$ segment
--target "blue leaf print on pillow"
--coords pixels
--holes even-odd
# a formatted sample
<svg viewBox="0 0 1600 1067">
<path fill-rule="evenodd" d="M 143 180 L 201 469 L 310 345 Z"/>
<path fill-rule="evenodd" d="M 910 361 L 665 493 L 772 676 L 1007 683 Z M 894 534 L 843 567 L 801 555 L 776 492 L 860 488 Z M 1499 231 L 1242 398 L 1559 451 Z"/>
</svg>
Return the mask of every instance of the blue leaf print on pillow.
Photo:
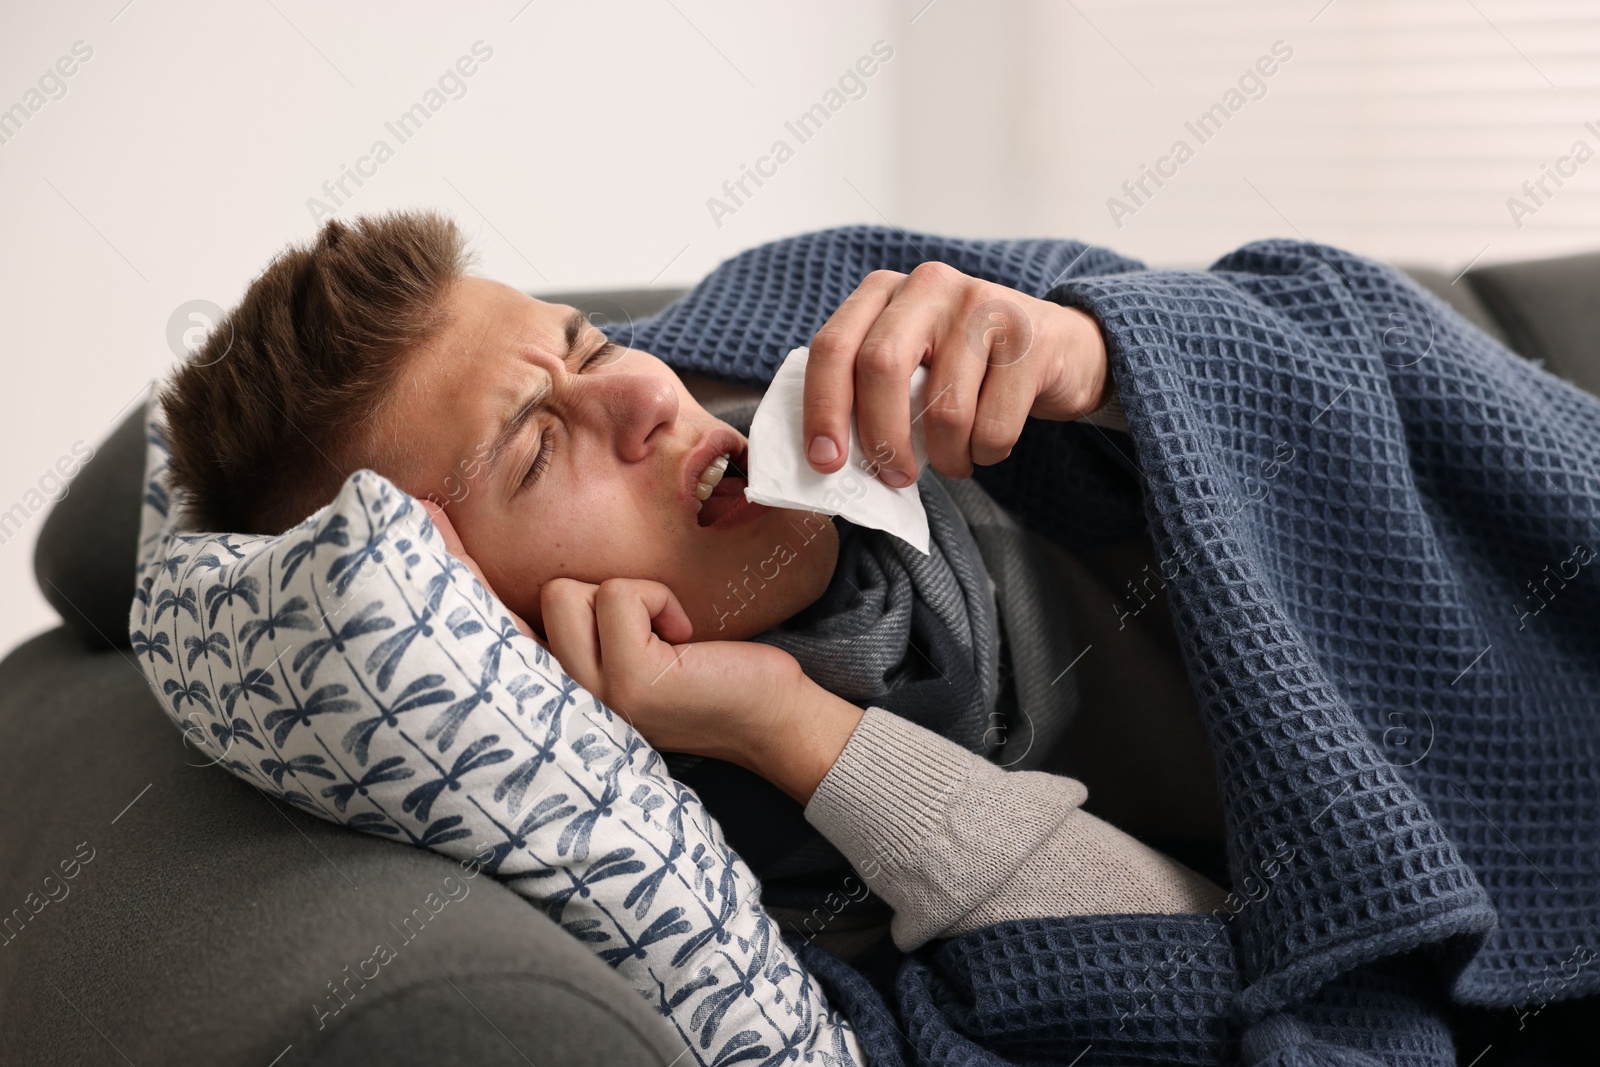
<svg viewBox="0 0 1600 1067">
<path fill-rule="evenodd" d="M 185 647 L 188 651 L 187 668 L 192 670 L 197 659 L 203 656 L 215 656 L 226 666 L 232 666 L 232 661 L 228 651 L 230 644 L 226 634 L 213 631 L 203 638 L 191 635 L 184 640 Z"/>
<path fill-rule="evenodd" d="M 209 588 L 205 595 L 205 604 L 208 615 L 207 625 L 215 626 L 218 612 L 238 600 L 249 606 L 252 611 L 259 612 L 259 584 L 255 578 L 250 576 L 242 576 L 233 582 Z"/>
<path fill-rule="evenodd" d="M 219 696 L 224 703 L 227 712 L 231 715 L 238 700 L 247 695 L 258 696 L 273 703 L 278 703 L 280 699 L 272 684 L 272 676 L 266 669 L 253 668 L 239 682 L 226 682 L 220 687 Z"/>
<path fill-rule="evenodd" d="M 331 684 L 317 689 L 302 705 L 297 698 L 294 706 L 273 711 L 267 716 L 263 725 L 266 730 L 274 731 L 274 745 L 282 748 L 290 733 L 298 726 L 311 726 L 313 716 L 357 710 L 359 706 L 354 700 L 342 699 L 347 690 L 343 684 Z"/>
<path fill-rule="evenodd" d="M 180 610 L 186 612 L 198 621 L 199 614 L 195 604 L 195 594 L 191 588 L 176 593 L 170 590 L 165 590 L 157 597 L 156 612 L 153 622 L 159 624 L 167 611 L 171 611 L 175 617 Z"/>
<path fill-rule="evenodd" d="M 335 514 L 312 538 L 296 544 L 285 553 L 279 590 L 284 590 L 302 563 L 313 557 L 318 547 L 329 544 L 347 547 L 349 543 L 348 522 L 343 515 Z"/>
<path fill-rule="evenodd" d="M 358 763 L 364 766 L 368 760 L 368 749 L 377 730 L 384 726 L 399 728 L 399 715 L 429 705 L 454 699 L 454 691 L 443 687 L 444 675 L 435 673 L 425 675 L 410 682 L 387 707 L 377 704 L 378 715 L 358 722 L 344 735 L 341 743 L 344 750 L 354 755 Z"/>
<path fill-rule="evenodd" d="M 329 779 L 335 776 L 323 766 L 325 761 L 321 757 L 314 754 L 305 754 L 283 761 L 269 758 L 262 761 L 261 768 L 273 781 L 276 786 L 283 787 L 283 777 L 287 774 L 298 778 L 303 775 Z"/>
<path fill-rule="evenodd" d="M 301 673 L 301 686 L 310 686 L 317 667 L 325 655 L 331 651 L 345 652 L 352 641 L 357 637 L 394 627 L 392 619 L 376 615 L 383 607 L 383 601 L 373 601 L 363 606 L 355 616 L 337 628 L 326 630 L 326 636 L 307 642 L 293 658 L 292 667 Z"/>
<path fill-rule="evenodd" d="M 408 812 L 415 811 L 417 818 L 426 821 L 429 817 L 432 805 L 444 789 L 458 790 L 462 787 L 461 780 L 468 773 L 481 767 L 504 761 L 512 756 L 510 750 L 503 748 L 484 752 L 499 742 L 498 735 L 488 735 L 469 746 L 458 755 L 450 768 L 446 771 L 434 761 L 433 766 L 442 772 L 439 777 L 417 788 L 407 795 L 402 804 L 402 810 Z"/>
<path fill-rule="evenodd" d="M 279 629 L 291 629 L 311 631 L 317 628 L 306 613 L 309 605 L 302 597 L 294 596 L 279 611 L 264 619 L 257 618 L 246 621 L 240 630 L 246 663 L 250 662 L 257 643 L 263 639 L 277 640 Z"/>
<path fill-rule="evenodd" d="M 343 812 L 352 798 L 358 794 L 364 797 L 369 796 L 371 789 L 384 782 L 397 781 L 412 777 L 416 772 L 405 765 L 405 757 L 393 756 L 380 761 L 367 770 L 359 780 L 350 780 L 325 788 L 322 794 L 333 799 L 338 810 Z"/>
<path fill-rule="evenodd" d="M 152 635 L 136 629 L 131 634 L 132 649 L 135 655 L 153 657 L 158 654 L 169 664 L 174 663 L 173 654 L 169 651 L 170 639 L 165 630 Z"/>
<path fill-rule="evenodd" d="M 213 710 L 209 692 L 204 682 L 196 680 L 185 685 L 176 680 L 168 679 L 163 683 L 163 692 L 167 697 L 175 711 L 181 711 L 185 702 L 193 703 L 209 711 Z"/>
</svg>

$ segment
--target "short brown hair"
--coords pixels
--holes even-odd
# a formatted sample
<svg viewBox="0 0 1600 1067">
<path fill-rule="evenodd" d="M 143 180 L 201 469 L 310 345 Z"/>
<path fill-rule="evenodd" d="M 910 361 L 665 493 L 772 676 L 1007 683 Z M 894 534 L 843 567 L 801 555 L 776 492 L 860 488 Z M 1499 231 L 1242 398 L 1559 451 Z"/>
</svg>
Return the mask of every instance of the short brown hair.
<svg viewBox="0 0 1600 1067">
<path fill-rule="evenodd" d="M 447 322 L 446 294 L 472 261 L 462 234 L 452 219 L 432 211 L 406 211 L 326 223 L 308 247 L 289 246 L 251 283 L 240 303 L 219 322 L 203 346 L 177 369 L 161 398 L 171 450 L 170 480 L 178 492 L 185 525 L 204 531 L 279 534 L 332 500 L 347 475 L 375 464 L 371 428 L 398 375 L 404 356 L 434 336 Z M 391 442 L 390 469 L 405 463 L 404 445 Z"/>
</svg>

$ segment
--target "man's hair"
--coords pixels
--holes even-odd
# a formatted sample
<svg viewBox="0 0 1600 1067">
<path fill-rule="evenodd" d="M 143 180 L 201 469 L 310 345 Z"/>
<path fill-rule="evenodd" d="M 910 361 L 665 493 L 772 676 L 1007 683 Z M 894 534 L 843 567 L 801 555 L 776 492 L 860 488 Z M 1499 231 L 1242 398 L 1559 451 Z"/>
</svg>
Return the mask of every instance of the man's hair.
<svg viewBox="0 0 1600 1067">
<path fill-rule="evenodd" d="M 170 479 L 182 500 L 184 524 L 204 531 L 278 534 L 330 502 L 349 473 L 378 462 L 371 428 L 395 384 L 406 355 L 435 336 L 449 319 L 444 298 L 472 261 L 462 234 L 451 218 L 432 211 L 407 211 L 327 223 L 308 247 L 291 246 L 277 255 L 207 338 L 205 345 L 178 368 L 161 397 L 171 449 Z M 392 471 L 416 453 L 399 441 L 384 442 L 384 462 Z"/>
</svg>

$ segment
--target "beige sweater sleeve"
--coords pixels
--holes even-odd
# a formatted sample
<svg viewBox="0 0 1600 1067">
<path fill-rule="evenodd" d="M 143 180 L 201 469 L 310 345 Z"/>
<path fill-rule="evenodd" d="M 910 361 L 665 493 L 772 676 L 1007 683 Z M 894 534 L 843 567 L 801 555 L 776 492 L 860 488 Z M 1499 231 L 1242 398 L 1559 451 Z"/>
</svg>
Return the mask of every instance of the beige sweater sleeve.
<svg viewBox="0 0 1600 1067">
<path fill-rule="evenodd" d="M 1110 382 L 1109 395 L 1100 408 L 1078 420 L 1106 428 L 1127 432 L 1129 428 L 1126 419 L 1119 392 L 1114 379 Z"/>
<path fill-rule="evenodd" d="M 867 709 L 841 754 L 805 808 L 805 817 L 849 859 L 866 884 L 895 910 L 890 933 L 899 949 L 907 952 L 935 938 L 955 936 L 1009 919 L 1076 914 L 1207 912 L 1223 905 L 1224 891 L 1194 871 L 1079 809 L 1088 792 L 1078 780 L 1036 771 L 1008 771 L 929 730 L 875 706 Z"/>
</svg>

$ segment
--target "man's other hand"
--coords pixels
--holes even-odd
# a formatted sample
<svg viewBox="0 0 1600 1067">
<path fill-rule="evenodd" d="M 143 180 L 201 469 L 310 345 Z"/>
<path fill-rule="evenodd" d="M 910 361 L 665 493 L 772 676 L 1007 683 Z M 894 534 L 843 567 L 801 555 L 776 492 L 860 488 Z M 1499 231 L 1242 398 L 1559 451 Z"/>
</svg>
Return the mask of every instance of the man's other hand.
<svg viewBox="0 0 1600 1067">
<path fill-rule="evenodd" d="M 552 653 L 571 676 L 637 729 L 656 750 L 695 753 L 733 762 L 768 779 L 804 805 L 838 757 L 863 712 L 824 689 L 804 674 L 794 656 L 773 646 L 750 641 L 691 641 L 693 627 L 673 592 L 663 583 L 640 579 L 610 579 L 598 585 L 560 577 L 543 585 L 541 607 Z"/>
</svg>

